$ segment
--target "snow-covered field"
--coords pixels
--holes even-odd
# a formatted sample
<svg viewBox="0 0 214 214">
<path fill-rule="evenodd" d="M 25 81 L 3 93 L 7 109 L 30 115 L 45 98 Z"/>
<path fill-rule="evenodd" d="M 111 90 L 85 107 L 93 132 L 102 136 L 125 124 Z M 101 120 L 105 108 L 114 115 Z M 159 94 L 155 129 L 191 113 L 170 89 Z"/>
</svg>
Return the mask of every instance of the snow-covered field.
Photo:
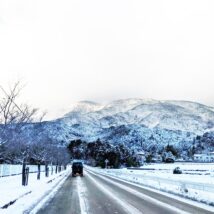
<svg viewBox="0 0 214 214">
<path fill-rule="evenodd" d="M 154 164 L 146 165 L 138 169 L 111 169 L 89 168 L 92 170 L 108 175 L 123 179 L 132 182 L 140 184 L 160 190 L 166 192 L 171 193 L 187 198 L 214 206 L 214 163 L 207 164 L 191 163 L 176 163 L 174 164 Z M 173 174 L 173 169 L 178 166 L 183 170 L 183 174 Z"/>
<path fill-rule="evenodd" d="M 41 173 L 41 179 L 37 180 L 37 173 L 29 173 L 29 182 L 28 186 L 21 186 L 21 175 L 5 177 L 0 178 L 0 213 L 10 214 L 13 213 L 19 214 L 24 213 L 34 213 L 34 211 L 30 212 L 28 211 L 32 210 L 36 210 L 41 203 L 42 207 L 42 201 L 44 202 L 45 198 L 51 197 L 54 193 L 61 185 L 70 173 L 70 167 L 68 167 L 67 170 L 61 172 L 61 173 L 50 175 L 49 177 L 45 177 L 44 172 Z M 13 203 L 5 209 L 1 208 L 11 202 Z"/>
<path fill-rule="evenodd" d="M 182 170 L 186 170 L 190 171 L 192 170 L 196 172 L 199 171 L 205 171 L 214 172 L 214 163 L 205 163 L 181 162 L 175 162 L 177 163 L 170 164 L 166 163 L 168 164 L 158 163 L 144 165 L 143 167 L 140 167 L 144 169 L 147 168 L 152 168 L 158 170 L 172 170 L 176 167 L 180 167 Z"/>
</svg>

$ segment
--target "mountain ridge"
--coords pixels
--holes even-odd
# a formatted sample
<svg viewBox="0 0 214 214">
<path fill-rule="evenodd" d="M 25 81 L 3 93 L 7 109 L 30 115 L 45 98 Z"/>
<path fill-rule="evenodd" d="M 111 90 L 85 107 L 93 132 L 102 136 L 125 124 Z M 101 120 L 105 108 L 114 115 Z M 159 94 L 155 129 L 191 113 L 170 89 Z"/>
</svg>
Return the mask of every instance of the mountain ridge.
<svg viewBox="0 0 214 214">
<path fill-rule="evenodd" d="M 133 124 L 141 124 L 151 128 L 157 127 L 166 129 L 188 131 L 200 134 L 214 128 L 214 108 L 203 104 L 189 101 L 160 100 L 134 98 L 136 99 L 132 99 L 116 100 L 105 105 L 100 104 L 96 103 L 96 108 L 94 107 L 95 103 L 91 102 L 93 106 L 88 106 L 88 102 L 80 101 L 81 105 L 78 110 L 79 102 L 75 108 L 75 111 L 71 111 L 64 116 L 64 118 L 70 118 L 70 124 L 82 123 L 83 121 L 87 123 L 95 123 L 103 128 L 109 127 L 113 125 L 116 126 L 126 124 L 124 125 Z M 90 108 L 92 109 L 90 112 Z"/>
<path fill-rule="evenodd" d="M 168 144 L 178 146 L 182 152 L 183 147 L 184 148 L 193 146 L 193 140 L 198 135 L 202 135 L 207 132 L 212 132 L 214 129 L 214 110 L 210 107 L 197 103 L 186 101 L 164 101 L 136 99 L 128 99 L 124 100 L 118 100 L 104 105 L 89 101 L 82 101 L 72 106 L 72 111 L 68 112 L 65 116 L 52 121 L 48 121 L 39 123 L 26 124 L 19 133 L 15 133 L 15 130 L 9 127 L 8 134 L 12 136 L 14 141 L 22 141 L 27 143 L 36 142 L 45 142 L 50 141 L 58 146 L 67 146 L 73 140 L 81 139 L 86 142 L 96 141 L 98 139 L 113 144 L 124 144 L 131 148 L 135 148 L 139 150 L 151 150 L 155 148 L 161 149 Z"/>
</svg>

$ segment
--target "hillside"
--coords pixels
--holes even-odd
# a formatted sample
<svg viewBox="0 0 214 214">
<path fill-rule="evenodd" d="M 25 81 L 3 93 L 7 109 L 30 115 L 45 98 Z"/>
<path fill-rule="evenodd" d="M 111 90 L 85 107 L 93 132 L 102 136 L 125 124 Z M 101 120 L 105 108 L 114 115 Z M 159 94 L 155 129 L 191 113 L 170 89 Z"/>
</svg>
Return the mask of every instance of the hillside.
<svg viewBox="0 0 214 214">
<path fill-rule="evenodd" d="M 125 100 L 118 100 L 110 103 L 106 105 L 103 105 L 86 101 L 80 102 L 73 106 L 73 110 L 66 114 L 63 120 L 70 125 L 86 123 L 86 124 L 103 128 L 108 128 L 112 126 L 130 125 L 132 124 L 141 125 L 145 126 L 149 128 L 156 128 L 173 130 L 177 130 L 196 133 L 197 134 L 201 134 L 214 128 L 214 108 L 206 106 L 202 104 L 192 102 L 184 101 L 159 101 L 155 100 L 133 99 L 127 99 Z"/>
<path fill-rule="evenodd" d="M 8 131 L 13 139 L 23 141 L 28 143 L 32 142 L 51 141 L 55 144 L 65 146 L 72 140 L 81 139 L 88 142 L 97 140 L 99 138 L 104 141 L 107 141 L 113 144 L 123 143 L 131 147 L 144 149 L 159 148 L 168 144 L 172 144 L 182 149 L 182 148 L 190 146 L 193 139 L 196 135 L 201 135 L 214 129 L 214 108 L 197 103 L 185 101 L 163 101 L 139 99 L 128 99 L 124 100 L 117 100 L 105 105 L 100 104 L 88 101 L 83 101 L 72 105 L 71 110 L 63 117 L 56 120 L 39 123 L 27 124 L 18 133 L 10 127 Z"/>
</svg>

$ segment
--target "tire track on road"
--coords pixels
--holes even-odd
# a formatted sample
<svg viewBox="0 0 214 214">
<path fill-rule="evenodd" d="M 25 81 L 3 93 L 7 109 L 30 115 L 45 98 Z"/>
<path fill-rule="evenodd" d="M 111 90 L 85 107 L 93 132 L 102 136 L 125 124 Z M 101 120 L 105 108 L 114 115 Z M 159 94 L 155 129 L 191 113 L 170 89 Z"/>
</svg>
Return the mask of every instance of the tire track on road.
<svg viewBox="0 0 214 214">
<path fill-rule="evenodd" d="M 118 203 L 119 206 L 124 209 L 124 213 L 131 214 L 142 214 L 142 212 L 135 207 L 130 204 L 126 201 L 121 200 L 121 199 L 116 196 L 110 191 L 105 187 L 98 181 L 95 179 L 87 172 L 88 173 L 85 173 L 88 177 L 101 191 L 107 195 L 113 200 L 114 200 L 114 202 Z"/>
<path fill-rule="evenodd" d="M 157 200 L 146 195 L 131 188 L 119 183 L 109 179 L 101 175 L 90 171 L 89 173 L 93 174 L 93 175 L 98 177 L 115 186 L 119 187 L 119 188 L 124 190 L 130 194 L 134 195 L 149 203 L 156 205 L 154 206 L 159 206 L 161 209 L 161 207 L 165 209 L 174 214 L 191 214 L 188 212 L 186 212 L 182 210 L 177 208 L 170 205 Z"/>
</svg>

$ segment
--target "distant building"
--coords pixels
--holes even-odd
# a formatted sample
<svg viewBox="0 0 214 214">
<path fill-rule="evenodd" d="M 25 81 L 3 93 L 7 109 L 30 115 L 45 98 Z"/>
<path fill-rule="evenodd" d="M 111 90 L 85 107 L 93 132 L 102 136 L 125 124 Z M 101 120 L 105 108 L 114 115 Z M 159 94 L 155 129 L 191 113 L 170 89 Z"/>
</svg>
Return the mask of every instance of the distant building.
<svg viewBox="0 0 214 214">
<path fill-rule="evenodd" d="M 137 153 L 138 159 L 141 165 L 142 164 L 143 165 L 144 164 L 146 160 L 146 156 L 144 152 L 142 151 L 138 152 Z"/>
<path fill-rule="evenodd" d="M 145 153 L 144 151 L 140 151 L 138 152 L 137 153 L 138 159 L 141 165 L 143 165 L 146 161 L 146 157 L 149 157 L 147 156 L 151 154 L 149 153 Z M 157 154 L 153 154 L 151 157 L 151 158 L 150 162 L 157 163 L 163 162 L 162 161 L 162 156 Z"/>
<path fill-rule="evenodd" d="M 214 152 L 207 152 L 209 153 L 195 154 L 194 157 L 194 161 L 203 162 L 214 162 Z"/>
<path fill-rule="evenodd" d="M 152 159 L 152 161 L 158 163 L 162 162 L 162 156 L 160 155 L 155 155 Z"/>
</svg>

